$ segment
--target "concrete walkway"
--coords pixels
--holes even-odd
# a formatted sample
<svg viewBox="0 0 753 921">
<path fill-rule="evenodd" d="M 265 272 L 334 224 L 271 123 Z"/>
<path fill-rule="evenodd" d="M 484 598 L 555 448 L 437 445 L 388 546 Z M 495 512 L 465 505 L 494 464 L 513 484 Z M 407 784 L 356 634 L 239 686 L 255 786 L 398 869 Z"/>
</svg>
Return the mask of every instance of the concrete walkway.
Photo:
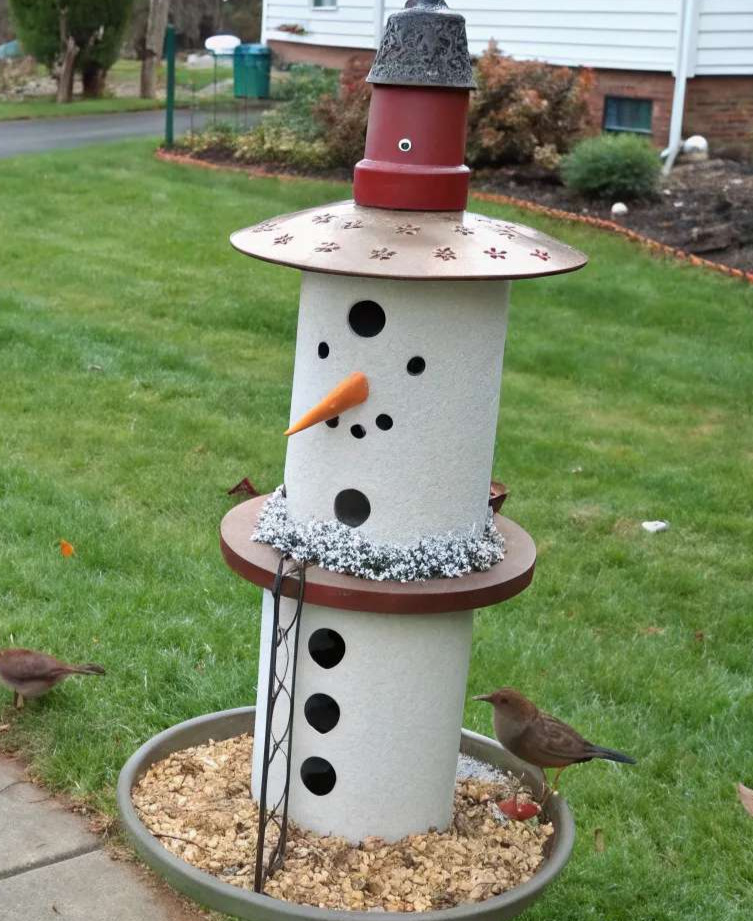
<svg viewBox="0 0 753 921">
<path fill-rule="evenodd" d="M 84 820 L 67 809 L 43 789 L 28 782 L 22 768 L 12 760 L 0 758 L 0 918 L 4 921 L 194 921 L 206 915 L 192 909 L 147 872 L 130 863 L 112 859 L 104 849 L 101 840 L 87 829 Z"/>
</svg>

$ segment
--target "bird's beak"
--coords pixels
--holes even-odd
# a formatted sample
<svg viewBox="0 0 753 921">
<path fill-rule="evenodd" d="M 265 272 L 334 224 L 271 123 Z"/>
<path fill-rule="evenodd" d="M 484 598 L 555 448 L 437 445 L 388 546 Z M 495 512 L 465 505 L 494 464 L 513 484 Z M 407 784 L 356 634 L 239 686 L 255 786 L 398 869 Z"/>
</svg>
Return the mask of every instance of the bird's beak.
<svg viewBox="0 0 753 921">
<path fill-rule="evenodd" d="M 316 424 L 333 418 L 342 412 L 364 402 L 369 397 L 369 386 L 367 377 L 361 372 L 354 372 L 342 380 L 315 406 L 307 412 L 295 423 L 288 428 L 284 434 L 290 436 Z"/>
<path fill-rule="evenodd" d="M 478 695 L 471 698 L 475 701 L 478 701 L 491 702 L 491 695 Z"/>
</svg>

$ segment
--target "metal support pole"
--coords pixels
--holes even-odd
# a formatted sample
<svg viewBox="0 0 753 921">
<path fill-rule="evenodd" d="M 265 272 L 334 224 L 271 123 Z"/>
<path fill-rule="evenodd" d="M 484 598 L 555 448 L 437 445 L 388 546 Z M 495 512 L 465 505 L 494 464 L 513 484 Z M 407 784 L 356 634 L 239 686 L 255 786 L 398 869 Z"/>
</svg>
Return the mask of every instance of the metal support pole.
<svg viewBox="0 0 753 921">
<path fill-rule="evenodd" d="M 294 563 L 286 573 L 283 568 L 289 560 L 283 556 L 280 560 L 272 593 L 274 601 L 265 723 L 263 736 L 264 752 L 260 791 L 254 883 L 254 892 L 262 893 L 266 880 L 283 865 L 287 842 L 288 806 L 291 775 L 293 726 L 299 633 L 305 587 L 305 563 Z M 280 608 L 283 578 L 297 573 L 299 582 L 296 609 L 287 627 L 280 627 Z M 268 779 L 270 766 L 278 754 L 285 762 L 285 779 L 282 793 L 270 808 L 268 801 Z M 273 727 L 275 705 L 282 694 L 287 698 L 288 706 L 287 718 L 278 737 Z M 267 829 L 271 825 L 277 829 L 278 837 L 265 864 L 265 846 Z M 285 658 L 278 672 L 278 651 L 284 647 Z M 261 727 L 257 725 L 255 736 L 259 740 Z M 290 638 L 292 632 L 292 650 Z"/>
<path fill-rule="evenodd" d="M 166 99 L 165 144 L 166 148 L 172 148 L 174 143 L 174 119 L 175 97 L 175 26 L 169 23 L 166 28 L 165 39 L 165 53 L 167 69 Z"/>
</svg>

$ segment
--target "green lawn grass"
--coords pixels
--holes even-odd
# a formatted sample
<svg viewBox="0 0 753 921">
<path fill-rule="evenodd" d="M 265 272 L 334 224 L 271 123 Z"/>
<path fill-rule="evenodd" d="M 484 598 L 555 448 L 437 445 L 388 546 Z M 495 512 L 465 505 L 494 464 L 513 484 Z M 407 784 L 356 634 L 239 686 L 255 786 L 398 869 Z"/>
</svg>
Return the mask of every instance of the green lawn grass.
<svg viewBox="0 0 753 921">
<path fill-rule="evenodd" d="M 148 143 L 136 143 L 3 161 L 0 314 L 0 513 L 0 644 L 42 647 L 70 660 L 101 661 L 109 676 L 71 681 L 17 715 L 4 710 L 0 746 L 22 748 L 45 781 L 114 812 L 113 790 L 120 766 L 144 739 L 181 719 L 254 701 L 260 593 L 227 570 L 218 551 L 217 525 L 231 503 L 224 491 L 246 475 L 266 491 L 282 478 L 297 308 L 298 273 L 244 258 L 230 250 L 228 233 L 254 221 L 346 196 L 344 186 L 322 182 L 247 178 L 155 162 Z M 527 915 L 534 921 L 748 921 L 753 915 L 752 821 L 735 800 L 734 782 L 753 784 L 751 553 L 753 549 L 753 288 L 710 272 L 650 257 L 627 240 L 485 204 L 479 210 L 534 224 L 589 252 L 592 264 L 578 274 L 515 284 L 494 474 L 512 487 L 506 510 L 535 536 L 540 554 L 535 580 L 522 596 L 478 615 L 468 694 L 512 683 L 601 744 L 621 748 L 640 759 L 636 767 L 595 763 L 569 769 L 561 782 L 579 827 L 576 849 L 565 875 Z M 465 725 L 489 732 L 488 706 L 470 702 Z M 671 530 L 650 536 L 639 523 L 667 517 Z M 74 543 L 75 557 L 61 557 L 58 539 Z M 605 853 L 594 848 L 595 829 L 604 829 Z"/>
<path fill-rule="evenodd" d="M 53 96 L 42 96 L 17 100 L 0 100 L 0 121 L 20 119 L 55 118 L 116 113 L 121 112 L 157 109 L 164 107 L 164 101 L 143 99 L 136 97 L 104 97 L 100 99 L 85 99 L 77 97 L 70 103 L 58 104 Z"/>
</svg>

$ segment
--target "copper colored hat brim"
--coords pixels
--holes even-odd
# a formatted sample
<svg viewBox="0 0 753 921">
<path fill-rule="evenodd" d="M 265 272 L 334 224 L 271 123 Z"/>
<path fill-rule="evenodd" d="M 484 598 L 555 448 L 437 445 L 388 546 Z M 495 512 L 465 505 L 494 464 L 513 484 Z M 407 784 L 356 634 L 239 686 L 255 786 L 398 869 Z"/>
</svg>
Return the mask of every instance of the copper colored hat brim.
<svg viewBox="0 0 753 921">
<path fill-rule="evenodd" d="M 358 206 L 350 200 L 281 216 L 233 233 L 230 239 L 235 249 L 256 258 L 308 271 L 357 276 L 420 280 L 437 279 L 453 280 L 518 279 L 553 275 L 573 271 L 586 264 L 587 258 L 583 253 L 529 227 L 468 212 L 403 211 Z"/>
</svg>

